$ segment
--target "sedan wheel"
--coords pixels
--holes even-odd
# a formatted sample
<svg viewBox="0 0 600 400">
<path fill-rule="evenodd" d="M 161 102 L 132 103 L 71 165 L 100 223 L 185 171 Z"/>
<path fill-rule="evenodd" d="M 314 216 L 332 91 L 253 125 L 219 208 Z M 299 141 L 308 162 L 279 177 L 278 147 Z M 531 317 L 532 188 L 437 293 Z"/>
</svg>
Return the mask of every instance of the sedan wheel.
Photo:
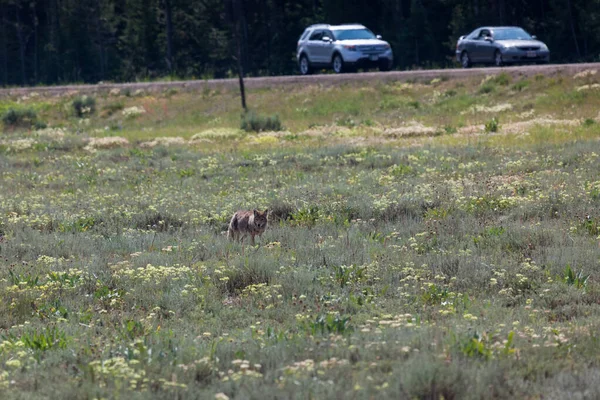
<svg viewBox="0 0 600 400">
<path fill-rule="evenodd" d="M 344 68 L 343 64 L 343 60 L 341 56 L 338 54 L 336 54 L 333 59 L 332 67 L 334 72 L 337 74 L 342 73 Z"/>
<path fill-rule="evenodd" d="M 500 51 L 496 51 L 494 57 L 494 62 L 495 66 L 499 67 L 503 66 L 503 62 L 502 53 L 501 55 Z"/>
<path fill-rule="evenodd" d="M 461 64 L 463 68 L 470 68 L 471 65 L 471 61 L 467 52 L 466 51 L 461 54 Z"/>
<path fill-rule="evenodd" d="M 311 68 L 308 60 L 306 56 L 303 55 L 300 59 L 299 65 L 300 73 L 303 75 L 307 75 L 311 73 Z"/>
</svg>

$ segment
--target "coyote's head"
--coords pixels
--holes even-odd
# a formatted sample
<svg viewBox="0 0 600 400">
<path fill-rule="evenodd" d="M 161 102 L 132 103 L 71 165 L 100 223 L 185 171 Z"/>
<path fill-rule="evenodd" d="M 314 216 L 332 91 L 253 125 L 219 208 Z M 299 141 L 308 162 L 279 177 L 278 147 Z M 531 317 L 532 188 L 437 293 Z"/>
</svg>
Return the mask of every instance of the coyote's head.
<svg viewBox="0 0 600 400">
<path fill-rule="evenodd" d="M 268 212 L 268 208 L 267 210 L 266 208 L 264 212 L 262 212 L 255 209 L 253 210 L 254 220 L 254 225 L 259 229 L 263 229 L 267 226 Z"/>
</svg>

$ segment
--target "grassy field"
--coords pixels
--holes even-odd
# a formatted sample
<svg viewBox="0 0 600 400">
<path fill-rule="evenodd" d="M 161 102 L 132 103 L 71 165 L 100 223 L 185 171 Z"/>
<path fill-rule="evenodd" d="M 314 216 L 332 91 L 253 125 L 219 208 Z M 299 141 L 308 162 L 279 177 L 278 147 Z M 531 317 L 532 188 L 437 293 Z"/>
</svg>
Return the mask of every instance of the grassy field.
<svg viewBox="0 0 600 400">
<path fill-rule="evenodd" d="M 239 97 L 234 90 L 98 93 L 85 100 L 77 92 L 49 98 L 36 94 L 0 100 L 4 123 L 0 141 L 0 393 L 3 399 L 197 398 L 202 399 L 552 399 L 600 397 L 600 119 L 600 86 L 594 70 L 574 76 L 511 77 L 505 74 L 473 79 L 400 82 L 386 84 L 271 88 L 249 91 L 248 103 L 260 115 L 278 115 L 284 130 L 261 133 L 240 131 Z M 235 209 L 270 209 L 270 226 L 255 247 L 229 242 L 224 233 Z"/>
</svg>

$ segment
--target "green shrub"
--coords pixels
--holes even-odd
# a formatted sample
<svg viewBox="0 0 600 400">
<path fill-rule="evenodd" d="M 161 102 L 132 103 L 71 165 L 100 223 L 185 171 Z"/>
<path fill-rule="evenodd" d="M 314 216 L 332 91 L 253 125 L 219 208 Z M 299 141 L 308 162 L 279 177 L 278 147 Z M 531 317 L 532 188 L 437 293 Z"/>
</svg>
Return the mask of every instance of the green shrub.
<svg viewBox="0 0 600 400">
<path fill-rule="evenodd" d="M 590 275 L 583 275 L 583 271 L 575 272 L 568 263 L 565 269 L 563 277 L 564 282 L 569 285 L 573 285 L 578 288 L 584 288 L 587 284 Z"/>
<path fill-rule="evenodd" d="M 35 130 L 39 130 L 47 128 L 47 126 L 46 122 L 40 120 L 36 120 L 33 125 L 35 129 Z"/>
<path fill-rule="evenodd" d="M 95 113 L 96 103 L 96 99 L 90 96 L 84 95 L 85 96 L 78 97 L 73 100 L 72 105 L 75 114 L 79 119 L 87 115 L 91 115 Z"/>
<path fill-rule="evenodd" d="M 479 94 L 486 94 L 493 93 L 495 90 L 495 84 L 491 82 L 485 82 L 479 89 Z"/>
<path fill-rule="evenodd" d="M 37 118 L 37 114 L 35 110 L 31 108 L 10 108 L 3 114 L 2 119 L 5 128 L 10 127 L 15 128 L 19 127 L 26 128 L 30 128 L 38 123 Z"/>
<path fill-rule="evenodd" d="M 444 92 L 443 96 L 446 97 L 453 97 L 457 95 L 457 91 L 453 89 L 450 89 L 445 92 Z"/>
<path fill-rule="evenodd" d="M 495 83 L 502 86 L 506 86 L 510 83 L 512 79 L 511 76 L 504 72 L 494 77 L 492 80 Z"/>
<path fill-rule="evenodd" d="M 597 122 L 593 119 L 591 118 L 587 118 L 583 121 L 583 125 L 586 126 L 591 126 L 595 124 Z"/>
<path fill-rule="evenodd" d="M 249 111 L 242 115 L 241 125 L 241 129 L 248 132 L 275 131 L 279 131 L 283 130 L 281 122 L 278 115 L 266 116 L 259 115 L 253 112 L 254 111 Z"/>
<path fill-rule="evenodd" d="M 517 91 L 519 92 L 524 90 L 529 84 L 529 81 L 527 80 L 521 80 L 517 82 L 512 86 L 512 90 Z"/>
<path fill-rule="evenodd" d="M 444 133 L 449 134 L 454 134 L 458 132 L 457 128 L 454 127 L 450 125 L 445 125 L 443 129 L 444 129 Z"/>
<path fill-rule="evenodd" d="M 124 103 L 120 101 L 116 102 L 112 102 L 107 104 L 103 106 L 103 114 L 108 117 L 124 109 Z"/>
<path fill-rule="evenodd" d="M 497 132 L 499 128 L 499 122 L 497 118 L 495 117 L 489 121 L 485 123 L 485 132 L 489 133 L 492 132 Z"/>
<path fill-rule="evenodd" d="M 314 320 L 304 324 L 305 331 L 310 335 L 315 335 L 319 334 L 323 335 L 330 334 L 345 334 L 353 332 L 354 328 L 350 324 L 350 317 L 329 314 L 327 315 L 318 315 Z"/>
</svg>

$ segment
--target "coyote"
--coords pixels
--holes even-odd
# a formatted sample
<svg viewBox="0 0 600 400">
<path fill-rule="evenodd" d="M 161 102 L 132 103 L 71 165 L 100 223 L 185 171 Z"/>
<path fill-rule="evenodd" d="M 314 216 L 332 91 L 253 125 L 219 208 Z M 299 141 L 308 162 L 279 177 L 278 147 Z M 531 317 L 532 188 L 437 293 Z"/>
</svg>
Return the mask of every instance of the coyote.
<svg viewBox="0 0 600 400">
<path fill-rule="evenodd" d="M 252 211 L 241 210 L 236 212 L 231 219 L 228 230 L 228 238 L 232 240 L 240 240 L 243 244 L 243 239 L 247 234 L 251 234 L 251 241 L 253 246 L 255 243 L 255 237 L 256 235 L 260 236 L 266 230 L 267 226 L 268 208 L 263 213 L 255 209 Z"/>
</svg>

